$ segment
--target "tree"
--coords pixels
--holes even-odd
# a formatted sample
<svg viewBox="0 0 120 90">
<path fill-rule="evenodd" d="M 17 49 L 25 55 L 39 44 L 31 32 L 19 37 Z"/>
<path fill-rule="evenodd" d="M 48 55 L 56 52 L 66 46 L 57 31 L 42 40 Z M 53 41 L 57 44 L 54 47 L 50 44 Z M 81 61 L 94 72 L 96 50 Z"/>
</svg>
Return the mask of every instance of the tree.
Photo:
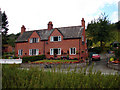
<svg viewBox="0 0 120 90">
<path fill-rule="evenodd" d="M 9 25 L 8 24 L 7 16 L 5 12 L 5 10 L 2 14 L 2 31 L 3 29 L 2 34 L 2 41 L 3 45 L 6 44 L 7 44 L 7 34 L 9 29 L 8 28 Z"/>
<path fill-rule="evenodd" d="M 15 47 L 15 40 L 19 37 L 20 33 L 14 34 L 13 33 L 8 35 L 7 36 L 8 40 L 7 38 L 7 43 L 13 47 Z"/>
<path fill-rule="evenodd" d="M 104 14 L 106 13 L 102 14 L 101 15 L 96 21 L 95 19 L 91 21 L 92 22 L 88 24 L 87 29 L 88 37 L 92 38 L 92 41 L 95 43 L 100 42 L 100 46 L 102 50 L 103 48 L 103 43 L 105 46 L 106 42 L 110 41 L 112 37 L 110 33 L 111 27 L 110 21 L 109 21 L 107 17 L 109 17 Z"/>
<path fill-rule="evenodd" d="M 120 22 L 119 20 L 116 24 L 115 22 L 115 24 L 117 28 L 119 32 L 120 30 Z"/>
</svg>

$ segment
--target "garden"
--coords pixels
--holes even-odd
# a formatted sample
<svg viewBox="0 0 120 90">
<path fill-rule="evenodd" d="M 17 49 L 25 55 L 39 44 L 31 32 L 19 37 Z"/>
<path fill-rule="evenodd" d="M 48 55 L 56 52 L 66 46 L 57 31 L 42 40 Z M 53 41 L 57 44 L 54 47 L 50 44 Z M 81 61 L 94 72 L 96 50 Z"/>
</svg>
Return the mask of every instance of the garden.
<svg viewBox="0 0 120 90">
<path fill-rule="evenodd" d="M 2 65 L 2 86 L 3 90 L 5 88 L 120 88 L 120 75 L 116 73 L 115 75 L 105 75 L 100 73 L 102 72 L 99 71 L 95 73 L 92 73 L 92 66 L 89 70 L 89 72 L 90 73 L 86 74 L 86 68 L 80 68 L 78 72 L 77 73 L 75 68 L 73 71 L 70 71 L 70 68 L 68 68 L 66 73 L 62 71 L 60 67 L 59 66 L 56 73 L 56 68 L 52 68 L 50 72 L 50 70 L 46 71 L 45 70 L 44 68 L 40 69 L 36 67 L 36 68 L 31 67 L 29 70 L 25 69 L 21 69 L 20 66 L 21 65 L 17 65 L 13 64 L 14 65 Z"/>
<path fill-rule="evenodd" d="M 81 61 L 75 60 L 42 60 L 38 61 L 30 62 L 33 64 L 64 64 L 67 63 L 65 64 L 69 63 L 67 64 L 74 63 L 81 63 Z"/>
<path fill-rule="evenodd" d="M 108 62 L 108 63 L 119 64 L 120 64 L 120 44 L 119 46 L 113 49 L 114 56 L 111 56 Z"/>
</svg>

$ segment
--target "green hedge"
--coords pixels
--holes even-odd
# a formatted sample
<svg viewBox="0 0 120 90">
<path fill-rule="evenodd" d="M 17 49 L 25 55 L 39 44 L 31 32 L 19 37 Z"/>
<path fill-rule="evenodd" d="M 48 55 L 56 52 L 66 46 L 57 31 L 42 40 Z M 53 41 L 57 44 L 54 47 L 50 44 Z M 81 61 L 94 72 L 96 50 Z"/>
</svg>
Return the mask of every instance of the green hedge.
<svg viewBox="0 0 120 90">
<path fill-rule="evenodd" d="M 30 61 L 31 62 L 39 60 L 43 60 L 45 57 L 45 55 L 40 55 L 36 56 L 27 56 L 22 58 L 23 63 Z"/>
</svg>

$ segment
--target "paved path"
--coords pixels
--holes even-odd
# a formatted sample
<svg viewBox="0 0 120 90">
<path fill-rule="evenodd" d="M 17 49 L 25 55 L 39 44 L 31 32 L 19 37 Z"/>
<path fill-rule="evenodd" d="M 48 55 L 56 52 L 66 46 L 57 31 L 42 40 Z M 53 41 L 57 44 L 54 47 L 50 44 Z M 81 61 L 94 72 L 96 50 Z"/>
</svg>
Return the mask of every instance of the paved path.
<svg viewBox="0 0 120 90">
<path fill-rule="evenodd" d="M 114 74 L 119 71 L 112 69 L 111 69 L 107 67 L 107 63 L 109 59 L 110 56 L 113 56 L 110 54 L 100 54 L 101 58 L 101 60 L 99 61 L 92 61 L 91 65 L 89 66 L 88 67 L 87 71 L 89 68 L 90 67 L 91 67 L 94 62 L 93 71 L 93 72 L 97 71 L 101 71 L 103 75 L 104 74 Z"/>
</svg>

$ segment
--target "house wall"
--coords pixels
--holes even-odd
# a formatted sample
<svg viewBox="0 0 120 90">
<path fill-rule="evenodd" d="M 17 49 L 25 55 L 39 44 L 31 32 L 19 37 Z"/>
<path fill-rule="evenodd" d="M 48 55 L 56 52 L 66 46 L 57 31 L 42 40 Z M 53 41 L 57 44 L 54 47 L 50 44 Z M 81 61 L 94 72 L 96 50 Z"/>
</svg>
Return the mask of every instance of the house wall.
<svg viewBox="0 0 120 90">
<path fill-rule="evenodd" d="M 18 50 L 21 49 L 23 50 L 23 55 L 19 57 L 28 56 L 29 56 L 29 49 L 39 49 L 39 54 L 43 54 L 43 43 L 45 42 L 40 41 L 40 38 L 36 32 L 33 32 L 29 39 L 28 38 L 28 42 L 18 43 L 17 42 L 15 48 L 16 46 L 15 52 L 17 57 L 18 55 Z M 39 38 L 39 43 L 30 43 L 30 38 Z M 25 55 L 25 53 L 26 53 L 26 54 Z"/>
<path fill-rule="evenodd" d="M 79 52 L 79 47 L 80 49 L 80 56 L 79 53 L 76 53 L 76 55 L 70 55 L 69 53 L 69 57 L 73 59 L 75 58 L 79 58 L 78 59 L 82 57 L 85 58 L 86 58 L 88 54 L 84 53 L 86 52 L 82 53 L 83 49 L 85 52 L 85 43 L 83 46 L 82 41 L 81 39 L 64 39 L 63 38 L 63 37 L 61 33 L 56 29 L 55 29 L 50 36 L 49 35 L 48 41 L 41 41 L 40 38 L 36 32 L 33 32 L 33 33 L 28 40 L 28 42 L 22 43 L 16 43 L 16 47 L 15 51 L 16 49 L 15 53 L 16 51 L 16 56 L 18 56 L 18 50 L 21 49 L 23 50 L 23 55 L 20 57 L 27 56 L 29 55 L 29 49 L 39 49 L 40 55 L 44 54 L 45 51 L 46 58 L 54 57 L 54 56 L 47 53 L 50 53 L 50 48 L 61 48 L 61 51 L 63 51 L 63 53 L 67 53 L 67 51 L 71 48 L 75 47 L 77 52 Z M 53 42 L 50 41 L 50 37 L 52 36 L 61 36 L 61 41 Z M 30 43 L 30 38 L 39 38 L 39 43 Z M 62 55 L 57 55 L 57 58 L 60 58 L 62 56 L 67 56 L 67 54 L 60 54 Z M 79 44 L 79 40 L 80 40 L 80 46 Z M 26 52 L 26 55 L 25 54 Z"/>
<path fill-rule="evenodd" d="M 79 44 L 78 46 L 79 40 L 80 39 L 69 39 L 63 40 L 63 37 L 61 33 L 60 33 L 56 28 L 50 36 L 47 42 L 48 44 L 45 45 L 46 49 L 45 47 L 45 53 L 47 58 L 54 57 L 54 55 L 47 54 L 49 51 L 50 53 L 50 48 L 61 48 L 61 52 L 63 49 L 63 53 L 67 53 L 67 50 L 69 50 L 69 48 L 75 47 L 77 52 L 79 49 Z M 51 36 L 61 36 L 61 41 L 55 42 L 51 42 L 50 39 Z M 70 58 L 78 58 L 78 54 L 74 55 L 69 55 Z M 59 58 L 62 56 L 67 56 L 64 54 L 60 54 L 62 55 L 57 55 L 58 59 Z"/>
<path fill-rule="evenodd" d="M 3 52 L 13 52 L 14 50 L 13 49 L 15 48 L 11 47 L 13 46 L 7 45 L 5 46 L 4 47 Z"/>
</svg>

